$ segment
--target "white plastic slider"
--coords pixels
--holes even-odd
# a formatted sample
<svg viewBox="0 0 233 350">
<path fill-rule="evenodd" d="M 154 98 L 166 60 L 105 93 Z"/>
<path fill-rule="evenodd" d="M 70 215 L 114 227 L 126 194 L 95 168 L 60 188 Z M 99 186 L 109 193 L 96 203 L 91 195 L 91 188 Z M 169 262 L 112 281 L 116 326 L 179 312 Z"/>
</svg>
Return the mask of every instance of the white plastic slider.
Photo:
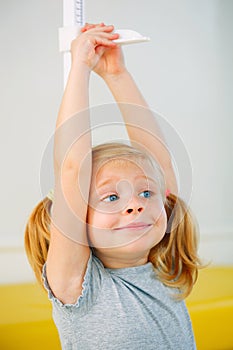
<svg viewBox="0 0 233 350">
<path fill-rule="evenodd" d="M 70 51 L 72 39 L 73 41 L 80 33 L 80 26 L 75 25 L 77 26 L 70 26 L 59 28 L 59 51 L 62 52 L 66 52 Z M 145 37 L 138 33 L 138 32 L 126 29 L 120 29 L 122 30 L 117 30 L 114 32 L 119 34 L 119 38 L 113 41 L 120 45 L 137 43 L 146 42 L 150 40 L 150 38 L 149 37 Z"/>
</svg>

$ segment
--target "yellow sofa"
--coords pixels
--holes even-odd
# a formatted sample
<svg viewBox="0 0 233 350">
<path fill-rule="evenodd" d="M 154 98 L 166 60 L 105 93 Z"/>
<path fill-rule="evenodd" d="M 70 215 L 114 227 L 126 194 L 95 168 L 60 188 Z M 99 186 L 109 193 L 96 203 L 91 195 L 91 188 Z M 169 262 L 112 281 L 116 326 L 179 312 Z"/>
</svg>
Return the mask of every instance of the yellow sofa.
<svg viewBox="0 0 233 350">
<path fill-rule="evenodd" d="M 214 267 L 201 270 L 196 284 L 193 291 L 186 301 L 192 321 L 198 350 L 233 350 L 233 267 Z"/>
<path fill-rule="evenodd" d="M 60 350 L 59 337 L 51 316 L 51 305 L 47 298 L 47 293 L 42 290 L 37 284 L 21 284 L 19 285 L 4 285 L 0 286 L 0 308 L 1 312 L 0 325 L 0 349 L 7 350 L 42 350 Z M 200 275 L 192 293 L 187 300 L 187 304 L 193 324 L 194 331 L 198 350 L 233 350 L 233 267 L 213 267 L 204 269 L 200 271 Z"/>
</svg>

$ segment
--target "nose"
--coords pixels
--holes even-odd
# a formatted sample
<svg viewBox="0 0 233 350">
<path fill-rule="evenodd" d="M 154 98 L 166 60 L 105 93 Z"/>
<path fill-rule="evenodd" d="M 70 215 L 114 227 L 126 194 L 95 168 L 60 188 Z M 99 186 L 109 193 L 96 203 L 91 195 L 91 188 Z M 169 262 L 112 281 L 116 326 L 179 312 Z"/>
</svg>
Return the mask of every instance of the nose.
<svg viewBox="0 0 233 350">
<path fill-rule="evenodd" d="M 144 206 L 140 202 L 140 200 L 133 198 L 132 199 L 129 203 L 128 202 L 126 208 L 124 209 L 124 213 L 125 215 L 132 214 L 136 214 L 140 213 L 144 210 Z"/>
</svg>

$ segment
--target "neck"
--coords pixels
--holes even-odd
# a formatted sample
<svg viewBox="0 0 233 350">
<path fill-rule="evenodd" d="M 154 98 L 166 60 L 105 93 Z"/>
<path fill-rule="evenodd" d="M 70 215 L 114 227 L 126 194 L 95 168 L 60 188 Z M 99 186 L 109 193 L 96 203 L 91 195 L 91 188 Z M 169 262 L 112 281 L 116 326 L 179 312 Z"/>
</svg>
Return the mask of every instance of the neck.
<svg viewBox="0 0 233 350">
<path fill-rule="evenodd" d="M 148 258 L 149 252 L 136 256 L 130 256 L 128 253 L 125 257 L 123 254 L 119 255 L 119 254 L 114 255 L 111 250 L 102 251 L 101 249 L 101 253 L 98 249 L 94 249 L 94 253 L 96 257 L 100 259 L 103 264 L 106 268 L 110 268 L 114 269 L 121 268 L 133 267 L 143 265 L 147 263 L 148 262 Z"/>
</svg>

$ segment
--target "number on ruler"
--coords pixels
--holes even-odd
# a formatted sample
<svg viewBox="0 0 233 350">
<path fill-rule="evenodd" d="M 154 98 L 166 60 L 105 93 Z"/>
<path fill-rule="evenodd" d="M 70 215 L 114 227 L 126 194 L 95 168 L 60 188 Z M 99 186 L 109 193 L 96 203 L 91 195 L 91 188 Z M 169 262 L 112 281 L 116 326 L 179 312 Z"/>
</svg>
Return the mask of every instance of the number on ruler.
<svg viewBox="0 0 233 350">
<path fill-rule="evenodd" d="M 74 10 L 75 14 L 74 12 L 75 18 L 75 24 L 79 25 L 81 28 L 84 24 L 84 3 L 83 5 L 84 0 L 74 0 L 75 4 L 74 3 L 75 12 Z"/>
</svg>

